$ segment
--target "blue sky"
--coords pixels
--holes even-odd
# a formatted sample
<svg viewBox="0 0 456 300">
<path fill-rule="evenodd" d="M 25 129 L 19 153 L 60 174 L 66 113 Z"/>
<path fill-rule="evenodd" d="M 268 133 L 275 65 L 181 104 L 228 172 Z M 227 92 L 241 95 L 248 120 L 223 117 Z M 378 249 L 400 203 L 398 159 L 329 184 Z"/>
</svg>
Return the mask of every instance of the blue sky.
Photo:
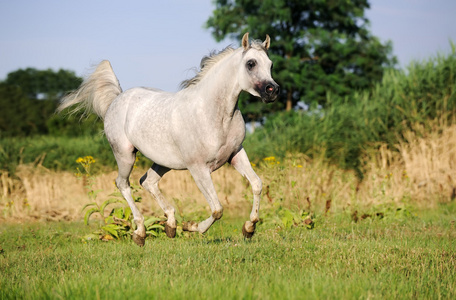
<svg viewBox="0 0 456 300">
<path fill-rule="evenodd" d="M 172 0 L 166 1 L 138 0 L 130 1 L 104 0 L 84 0 L 74 1 L 50 0 L 46 1 L 0 0 L 0 80 L 5 79 L 7 74 L 20 68 L 33 67 L 39 69 L 51 68 L 55 70 L 62 68 L 75 71 L 77 75 L 84 76 L 90 71 L 90 67 L 104 59 L 110 60 L 123 88 L 127 89 L 136 86 L 144 86 L 155 87 L 170 91 L 176 91 L 181 81 L 193 75 L 192 68 L 197 67 L 201 58 L 214 49 L 220 49 L 234 42 L 228 40 L 218 44 L 203 26 L 213 9 L 211 0 Z M 456 42 L 456 0 L 372 0 L 370 9 L 366 13 L 371 22 L 371 32 L 383 41 L 392 40 L 394 54 L 398 57 L 401 67 L 413 60 L 421 60 L 437 53 L 450 53 L 450 39 Z"/>
</svg>

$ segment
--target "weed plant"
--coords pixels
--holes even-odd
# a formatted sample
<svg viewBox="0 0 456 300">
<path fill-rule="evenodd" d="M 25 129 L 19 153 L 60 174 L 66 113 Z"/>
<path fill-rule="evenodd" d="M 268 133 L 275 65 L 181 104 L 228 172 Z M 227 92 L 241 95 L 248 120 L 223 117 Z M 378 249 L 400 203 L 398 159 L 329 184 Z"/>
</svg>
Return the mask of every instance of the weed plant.
<svg viewBox="0 0 456 300">
<path fill-rule="evenodd" d="M 134 232 L 135 226 L 131 209 L 126 201 L 120 192 L 116 192 L 111 194 L 109 199 L 105 200 L 100 206 L 96 200 L 98 193 L 102 190 L 95 190 L 94 187 L 96 179 L 91 172 L 92 167 L 96 161 L 92 156 L 86 156 L 80 157 L 75 161 L 82 167 L 82 172 L 78 166 L 76 176 L 83 179 L 88 198 L 90 202 L 83 206 L 82 211 L 84 211 L 84 223 L 89 226 L 89 219 L 93 214 L 97 214 L 101 216 L 102 222 L 100 229 L 86 236 L 85 239 L 99 239 L 106 240 L 118 239 L 122 237 L 128 237 Z M 147 236 L 158 236 L 159 232 L 164 230 L 164 227 L 159 223 L 162 219 L 154 217 L 146 217 L 144 223 L 146 230 Z M 135 203 L 141 202 L 141 197 L 137 196 L 138 186 L 132 186 L 132 196 Z M 105 210 L 114 204 L 122 204 L 113 208 L 106 214 Z"/>
</svg>

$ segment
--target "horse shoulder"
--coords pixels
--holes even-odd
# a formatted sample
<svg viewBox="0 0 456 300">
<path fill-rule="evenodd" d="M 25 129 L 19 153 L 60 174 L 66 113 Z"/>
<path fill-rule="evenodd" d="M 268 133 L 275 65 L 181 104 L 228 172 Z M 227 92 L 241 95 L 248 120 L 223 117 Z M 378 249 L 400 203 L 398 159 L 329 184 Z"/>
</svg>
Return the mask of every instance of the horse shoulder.
<svg viewBox="0 0 456 300">
<path fill-rule="evenodd" d="M 220 134 L 214 157 L 210 158 L 208 161 L 209 168 L 214 171 L 224 165 L 229 159 L 229 158 L 239 150 L 245 137 L 245 124 L 241 114 L 235 114 L 232 119 L 226 131 Z"/>
</svg>

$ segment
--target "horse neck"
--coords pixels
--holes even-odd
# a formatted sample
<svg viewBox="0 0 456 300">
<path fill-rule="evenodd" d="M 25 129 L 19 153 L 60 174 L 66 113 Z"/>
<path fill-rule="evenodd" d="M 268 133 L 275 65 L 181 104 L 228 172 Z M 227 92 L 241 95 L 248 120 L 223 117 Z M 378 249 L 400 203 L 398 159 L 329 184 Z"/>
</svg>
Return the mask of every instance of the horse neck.
<svg viewBox="0 0 456 300">
<path fill-rule="evenodd" d="M 215 114 L 219 115 L 223 118 L 232 116 L 237 107 L 238 98 L 241 91 L 237 75 L 237 70 L 240 59 L 241 52 L 235 51 L 233 54 L 226 57 L 213 66 L 197 86 L 198 92 L 200 93 L 203 103 L 208 109 L 212 109 Z"/>
</svg>

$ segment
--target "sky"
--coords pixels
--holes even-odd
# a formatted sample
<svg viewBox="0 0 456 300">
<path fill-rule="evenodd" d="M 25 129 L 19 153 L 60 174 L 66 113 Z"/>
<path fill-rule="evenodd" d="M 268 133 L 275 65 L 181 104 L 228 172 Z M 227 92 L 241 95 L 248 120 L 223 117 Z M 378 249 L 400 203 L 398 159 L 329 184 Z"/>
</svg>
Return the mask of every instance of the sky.
<svg viewBox="0 0 456 300">
<path fill-rule="evenodd" d="M 99 61 L 109 59 L 124 90 L 137 86 L 154 87 L 169 91 L 177 91 L 181 81 L 194 75 L 194 68 L 198 67 L 202 57 L 213 50 L 219 50 L 230 44 L 237 46 L 238 41 L 226 40 L 216 43 L 209 30 L 204 28 L 204 24 L 211 14 L 214 6 L 211 0 L 171 0 L 165 1 L 143 0 L 124 1 L 114 0 L 81 0 L 75 1 L 45 0 L 0 0 L 0 80 L 4 80 L 8 74 L 21 68 L 52 69 L 57 70 L 61 68 L 74 71 L 78 76 L 86 76 Z M 398 58 L 400 66 L 404 68 L 412 61 L 425 59 L 438 53 L 446 54 L 451 52 L 450 39 L 456 43 L 456 0 L 370 0 L 371 8 L 365 12 L 371 23 L 371 32 L 383 42 L 391 40 L 393 44 L 393 53 Z"/>
</svg>

